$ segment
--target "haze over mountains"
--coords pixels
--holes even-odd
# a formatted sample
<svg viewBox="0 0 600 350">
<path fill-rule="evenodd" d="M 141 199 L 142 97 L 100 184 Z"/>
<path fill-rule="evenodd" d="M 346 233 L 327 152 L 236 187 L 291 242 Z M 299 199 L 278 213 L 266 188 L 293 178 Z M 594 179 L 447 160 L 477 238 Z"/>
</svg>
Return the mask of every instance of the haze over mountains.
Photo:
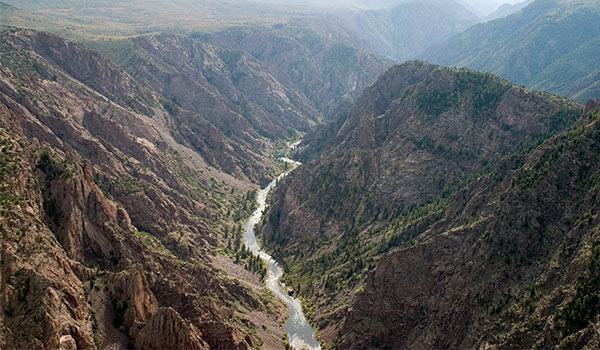
<svg viewBox="0 0 600 350">
<path fill-rule="evenodd" d="M 525 0 L 527 1 L 518 2 L 513 4 L 507 3 L 504 4 L 499 7 L 495 11 L 484 17 L 485 20 L 488 21 L 500 18 L 502 18 L 519 11 L 534 2 L 534 0 Z"/>
<path fill-rule="evenodd" d="M 298 5 L 307 5 L 322 7 L 354 7 L 362 9 L 373 10 L 389 8 L 403 4 L 413 2 L 418 2 L 420 1 L 408 0 L 379 0 L 369 1 L 361 0 L 339 1 L 327 1 L 313 0 L 307 1 L 291 0 L 277 1 L 261 0 L 258 2 Z M 491 0 L 459 0 L 456 2 L 469 8 L 470 10 L 479 15 L 485 16 L 498 9 L 501 5 L 506 4 L 512 5 L 520 2 L 522 0 L 509 0 L 505 1 Z M 426 0 L 421 2 L 432 2 Z"/>
<path fill-rule="evenodd" d="M 583 102 L 598 95 L 597 77 L 598 73 L 598 40 L 600 29 L 597 20 L 600 10 L 600 3 L 592 1 L 551 0 L 547 1 L 536 1 L 519 12 L 507 17 L 477 25 L 425 53 L 420 57 L 439 64 L 455 66 L 464 66 L 475 69 L 493 72 L 519 84 L 571 97 Z"/>
<path fill-rule="evenodd" d="M 469 5 L 452 0 L 405 0 L 370 2 L 298 2 L 294 1 L 276 2 L 263 1 L 257 2 L 239 0 L 228 2 L 178 0 L 167 4 L 157 1 L 133 1 L 125 3 L 111 1 L 99 3 L 64 1 L 60 2 L 24 1 L 12 3 L 19 8 L 35 12 L 29 13 L 17 11 L 11 16 L 5 13 L 5 22 L 47 30 L 76 39 L 91 35 L 103 35 L 151 33 L 159 31 L 203 30 L 227 26 L 273 23 L 292 20 L 299 21 L 339 40 L 400 61 L 414 57 L 428 48 L 437 44 L 481 21 L 484 16 Z M 48 16 L 43 21 L 39 16 Z"/>
<path fill-rule="evenodd" d="M 400 61 L 408 59 L 437 44 L 441 44 L 453 34 L 457 34 L 479 22 L 479 18 L 457 2 L 446 0 L 433 0 L 431 1 L 411 1 L 395 3 L 394 6 L 376 10 L 358 10 L 340 11 L 325 15 L 304 18 L 297 20 L 302 24 L 307 24 L 318 30 L 335 38 L 394 59 Z"/>
<path fill-rule="evenodd" d="M 302 349 L 287 307 L 296 302 L 293 313 L 309 320 L 302 327 L 314 349 L 400 349 L 527 348 L 595 349 L 600 347 L 600 172 L 599 3 L 591 0 L 479 1 L 472 0 L 282 1 L 151 0 L 147 1 L 4 0 L 0 6 L 0 348 L 115 349 Z M 276 298 L 268 265 L 245 247 L 245 222 L 255 210 L 258 190 L 271 181 L 275 184 L 263 213 L 256 212 L 258 244 L 284 268 L 282 287 L 290 298 Z M 289 160 L 286 156 L 305 163 L 293 169 Z"/>
</svg>

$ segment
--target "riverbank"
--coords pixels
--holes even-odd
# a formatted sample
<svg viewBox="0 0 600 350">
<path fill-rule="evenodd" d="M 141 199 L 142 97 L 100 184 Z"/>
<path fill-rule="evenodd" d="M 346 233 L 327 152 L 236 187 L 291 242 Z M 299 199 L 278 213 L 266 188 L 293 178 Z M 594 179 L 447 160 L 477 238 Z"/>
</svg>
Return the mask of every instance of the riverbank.
<svg viewBox="0 0 600 350">
<path fill-rule="evenodd" d="M 300 300 L 289 295 L 279 281 L 284 272 L 274 258 L 262 250 L 256 239 L 255 228 L 256 224 L 262 219 L 263 213 L 266 207 L 266 201 L 269 191 L 275 187 L 278 181 L 294 169 L 281 174 L 258 193 L 256 198 L 257 208 L 243 226 L 244 233 L 243 237 L 243 241 L 247 248 L 254 254 L 259 256 L 267 263 L 268 271 L 265 283 L 268 289 L 270 290 L 288 306 L 289 312 L 289 317 L 284 326 L 284 331 L 286 332 L 289 344 L 293 348 L 298 350 L 302 349 L 317 350 L 321 349 L 320 345 L 316 338 L 316 333 L 305 317 Z M 280 160 L 290 163 L 296 166 L 301 164 L 283 156 Z M 290 150 L 299 144 L 299 141 L 291 145 Z"/>
</svg>

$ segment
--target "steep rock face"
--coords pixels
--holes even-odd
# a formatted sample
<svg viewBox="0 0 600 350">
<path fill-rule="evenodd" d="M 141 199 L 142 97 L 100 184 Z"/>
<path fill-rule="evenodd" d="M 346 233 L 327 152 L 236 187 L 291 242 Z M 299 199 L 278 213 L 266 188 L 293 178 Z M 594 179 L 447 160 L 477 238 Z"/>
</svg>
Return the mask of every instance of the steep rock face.
<svg viewBox="0 0 600 350">
<path fill-rule="evenodd" d="M 4 42 L 3 53 L 7 65 L 0 80 L 2 102 L 20 115 L 19 122 L 26 136 L 43 141 L 64 152 L 74 152 L 87 159 L 102 172 L 95 180 L 124 206 L 136 227 L 143 227 L 155 234 L 164 236 L 177 229 L 200 234 L 207 224 L 202 220 L 208 217 L 205 202 L 211 202 L 206 196 L 198 193 L 184 178 L 188 176 L 196 177 L 204 188 L 211 182 L 197 170 L 196 166 L 206 166 L 201 157 L 176 142 L 162 121 L 164 111 L 153 118 L 132 112 L 103 99 L 94 91 L 84 87 L 64 74 L 59 68 L 49 64 L 34 53 Z M 62 196 L 81 189 L 76 188 L 49 189 Z M 177 220 L 166 220 L 159 211 L 164 211 Z M 29 66 L 36 67 L 31 75 L 22 72 Z M 8 37 L 26 35 L 18 31 L 14 33 L 4 33 Z M 89 186 L 83 189 L 85 198 L 90 194 Z M 87 197 L 77 206 L 82 207 L 89 201 Z M 197 194 L 191 198 L 181 195 L 193 192 Z M 89 71 L 90 76 L 97 71 Z"/>
<path fill-rule="evenodd" d="M 96 53 L 52 35 L 29 31 L 4 32 L 3 51 L 5 61 L 13 63 L 12 70 L 6 72 L 8 77 L 5 93 L 35 114 L 35 109 L 42 109 L 50 116 L 44 122 L 57 133 L 62 136 L 70 130 L 73 138 L 79 135 L 80 130 L 72 130 L 74 125 L 66 125 L 71 117 L 78 125 L 85 128 L 97 137 L 102 137 L 106 148 L 117 147 L 126 154 L 135 151 L 137 160 L 141 155 L 148 159 L 148 153 L 156 153 L 151 149 L 161 145 L 161 151 L 166 151 L 177 143 L 193 147 L 200 155 L 201 162 L 241 178 L 249 178 L 254 181 L 266 181 L 274 171 L 260 151 L 251 150 L 242 137 L 229 138 L 209 121 L 195 112 L 181 110 L 141 85 L 109 60 Z M 62 110 L 52 106 L 31 105 L 32 100 L 22 99 L 14 89 L 22 84 L 39 95 L 45 94 L 62 99 L 68 107 Z M 208 101 L 215 109 L 224 108 L 223 102 L 217 98 Z M 201 135 L 202 143 L 192 136 L 186 140 L 182 135 L 190 136 L 189 128 Z M 165 161 L 158 161 L 153 166 L 164 166 Z M 155 145 L 140 142 L 144 137 Z M 125 109 L 109 104 L 109 99 Z M 267 145 L 253 144 L 260 150 Z M 16 76 L 10 76 L 15 73 L 23 73 Z M 129 127 L 122 128 L 123 123 Z M 60 118 L 54 121 L 51 117 Z M 30 76 L 29 72 L 37 73 Z M 182 129 L 179 133 L 178 126 Z"/>
<path fill-rule="evenodd" d="M 581 115 L 582 109 L 575 103 L 558 97 L 526 90 L 491 75 L 462 69 L 450 69 L 419 62 L 410 62 L 393 68 L 370 87 L 337 123 L 340 127 L 332 138 L 315 136 L 308 148 L 324 149 L 319 157 L 298 169 L 283 181 L 277 191 L 262 230 L 264 239 L 288 267 L 287 282 L 293 286 L 299 285 L 318 307 L 317 317 L 323 329 L 330 327 L 343 317 L 346 302 L 353 297 L 352 289 L 359 286 L 363 273 L 374 267 L 374 259 L 392 248 L 408 244 L 438 219 L 447 204 L 446 197 L 503 156 L 519 150 L 567 126 Z M 336 303 L 341 306 L 337 310 L 326 307 Z"/>
<path fill-rule="evenodd" d="M 20 138 L 15 132 L 19 130 L 16 120 L 5 106 L 0 106 L 0 135 L 1 151 L 0 192 L 1 213 L 0 218 L 0 231 L 2 235 L 0 284 L 2 313 L 0 317 L 1 323 L 0 347 L 7 349 L 14 349 L 38 347 L 68 348 L 73 345 L 79 348 L 93 348 L 92 323 L 89 317 L 89 311 L 80 276 L 87 273 L 84 267 L 70 259 L 44 223 L 44 209 L 42 195 L 39 190 L 38 179 L 34 165 L 37 160 L 32 146 Z"/>
<path fill-rule="evenodd" d="M 19 31 L 5 38 L 13 43 L 26 49 L 34 51 L 76 79 L 107 97 L 133 109 L 147 114 L 152 112 L 146 105 L 152 102 L 150 94 L 145 93 L 143 88 L 128 75 L 123 72 L 113 63 L 99 54 L 90 51 L 78 45 L 68 42 L 61 38 L 47 33 L 32 31 Z"/>
<path fill-rule="evenodd" d="M 136 337 L 135 346 L 139 349 L 184 349 L 197 350 L 210 349 L 209 345 L 203 341 L 199 332 L 193 325 L 182 319 L 172 308 L 160 308 L 156 314 L 151 318 L 147 324 Z"/>
<path fill-rule="evenodd" d="M 246 330 L 247 324 L 241 323 L 229 308 L 238 298 L 241 302 L 236 308 L 259 310 L 265 306 L 250 290 L 234 282 L 217 277 L 217 273 L 199 251 L 193 251 L 186 262 L 180 260 L 154 237 L 141 233 L 131 225 L 126 212 L 104 196 L 94 183 L 90 165 L 86 162 L 61 159 L 59 155 L 46 151 L 38 152 L 39 144 L 24 141 L 12 113 L 2 105 L 4 125 L 1 130 L 3 155 L 2 188 L 2 266 L 3 348 L 53 347 L 58 348 L 89 348 L 102 344 L 123 347 L 124 343 L 113 342 L 114 333 L 117 328 L 132 340 L 148 325 L 153 337 L 172 340 L 174 330 L 164 326 L 163 321 L 182 331 L 178 339 L 182 344 L 223 349 L 247 349 L 255 342 Z M 159 309 L 162 304 L 174 307 L 167 314 Z M 150 331 L 146 331 L 140 338 L 143 345 Z M 8 124 L 15 129 L 3 129 Z"/>
<path fill-rule="evenodd" d="M 225 49 L 244 52 L 262 62 L 276 79 L 286 86 L 293 86 L 312 103 L 314 109 L 327 118 L 341 102 L 351 102 L 361 94 L 362 90 L 374 82 L 393 62 L 328 38 L 328 33 L 323 34 L 317 30 L 291 24 L 281 24 L 266 28 L 234 28 L 204 36 L 204 40 Z"/>
<path fill-rule="evenodd" d="M 300 169 L 287 179 L 278 194 L 279 198 L 299 196 L 297 202 L 304 203 L 308 200 L 315 211 L 334 211 L 324 219 L 354 218 L 346 224 L 360 226 L 361 215 L 370 214 L 370 206 L 389 211 L 390 215 L 412 205 L 420 205 L 435 200 L 445 191 L 490 163 L 543 135 L 547 135 L 567 125 L 580 115 L 580 108 L 566 100 L 525 90 L 490 75 L 463 70 L 453 70 L 417 62 L 412 62 L 393 68 L 362 96 L 349 112 L 337 133 L 319 159 Z M 283 231 L 300 235 L 319 231 L 318 226 L 300 230 L 292 227 L 287 215 L 296 215 L 283 209 L 279 223 Z M 376 198 L 369 201 L 364 197 L 367 192 Z M 310 191 L 294 191 L 307 187 Z M 344 200 L 336 201 L 340 195 Z"/>
<path fill-rule="evenodd" d="M 343 348 L 464 348 L 485 347 L 502 349 L 519 348 L 594 348 L 599 343 L 598 318 L 600 307 L 597 301 L 599 245 L 597 207 L 599 140 L 598 113 L 596 109 L 577 127 L 546 142 L 527 157 L 507 159 L 494 173 L 477 180 L 453 197 L 442 219 L 423 235 L 415 247 L 400 250 L 382 258 L 369 276 L 364 290 L 356 300 L 341 330 Z"/>
<path fill-rule="evenodd" d="M 83 178 L 83 182 L 77 183 L 61 182 L 47 183 L 46 194 L 48 196 L 47 205 L 54 207 L 50 224 L 67 253 L 73 260 L 89 263 L 94 263 L 99 266 L 106 266 L 108 262 L 104 261 L 110 254 L 122 231 L 130 232 L 134 230 L 128 215 L 122 207 L 118 207 L 107 199 L 93 181 L 92 167 L 88 162 L 77 176 Z M 119 225 L 115 227 L 107 223 Z"/>
<path fill-rule="evenodd" d="M 2 348 L 92 348 L 96 346 L 121 349 L 132 342 L 157 314 L 158 325 L 150 325 L 156 337 L 167 339 L 173 335 L 172 329 L 161 326 L 161 320 L 183 331 L 179 342 L 217 349 L 247 349 L 260 342 L 252 329 L 261 326 L 239 316 L 251 310 L 267 318 L 265 302 L 245 284 L 223 276 L 206 255 L 219 241 L 220 224 L 210 224 L 219 217 L 221 225 L 233 225 L 230 207 L 246 198 L 247 185 L 206 165 L 200 154 L 177 142 L 166 126 L 170 122 L 166 110 L 154 106 L 154 116 L 140 114 L 84 84 L 36 52 L 24 49 L 16 38 L 36 38 L 35 32 L 5 31 L 0 46 L 3 65 L 0 72 L 0 131 L 3 149 L 0 185 L 2 209 L 2 324 L 0 338 Z M 78 55 L 93 54 L 78 48 Z M 171 307 L 173 311 L 160 313 L 163 307 Z M 86 73 L 92 76 L 101 65 Z"/>
<path fill-rule="evenodd" d="M 185 108 L 199 113 L 207 118 L 228 136 L 236 135 L 247 142 L 260 135 L 275 139 L 297 131 L 307 131 L 318 117 L 318 113 L 304 95 L 292 86 L 281 84 L 264 65 L 253 57 L 239 52 L 220 49 L 193 37 L 160 35 L 133 39 L 133 43 L 141 50 L 140 57 L 148 57 L 147 63 L 136 62 L 135 67 L 128 67 L 136 77 Z"/>
<path fill-rule="evenodd" d="M 155 297 L 150 290 L 141 265 L 133 265 L 128 270 L 120 272 L 110 279 L 111 288 L 110 295 L 116 300 L 115 305 L 120 301 L 127 306 L 123 313 L 122 326 L 127 329 L 130 337 L 135 338 L 146 322 L 158 312 L 158 303 Z"/>
</svg>

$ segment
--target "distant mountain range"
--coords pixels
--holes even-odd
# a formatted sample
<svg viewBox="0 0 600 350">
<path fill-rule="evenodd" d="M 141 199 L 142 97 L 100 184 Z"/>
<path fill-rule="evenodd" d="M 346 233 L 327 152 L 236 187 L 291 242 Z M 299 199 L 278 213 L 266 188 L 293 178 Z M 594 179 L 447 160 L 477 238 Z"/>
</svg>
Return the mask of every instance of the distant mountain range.
<svg viewBox="0 0 600 350">
<path fill-rule="evenodd" d="M 513 4 L 506 3 L 502 5 L 495 11 L 488 15 L 484 17 L 485 21 L 488 21 L 496 19 L 505 17 L 513 13 L 517 12 L 534 2 L 534 0 L 527 0 L 522 2 Z"/>
<path fill-rule="evenodd" d="M 419 57 L 436 63 L 451 66 L 462 66 L 495 73 L 518 84 L 567 96 L 583 102 L 600 95 L 599 79 L 600 75 L 600 20 L 600 3 L 596 1 L 582 0 L 537 0 L 519 12 L 498 20 L 476 25 L 449 39 L 443 44 L 429 50 Z"/>
<path fill-rule="evenodd" d="M 284 5 L 308 5 L 317 7 L 338 8 L 350 8 L 352 7 L 367 10 L 378 10 L 392 8 L 401 5 L 411 3 L 424 3 L 431 2 L 431 0 L 346 0 L 333 0 L 329 1 L 311 0 L 306 1 L 298 0 L 285 0 L 281 1 L 271 0 L 257 0 L 262 3 L 268 3 Z M 471 11 L 483 17 L 497 9 L 501 3 L 494 0 L 456 0 L 456 2 L 466 7 Z"/>
<path fill-rule="evenodd" d="M 453 35 L 461 32 L 479 22 L 480 18 L 455 1 L 447 0 L 428 0 L 426 1 L 405 1 L 394 3 L 394 6 L 377 10 L 338 10 L 326 15 L 318 14 L 311 17 L 306 17 L 295 20 L 300 24 L 310 26 L 323 33 L 328 34 L 335 38 L 373 52 L 401 61 L 414 57 L 432 46 L 440 44 Z"/>
<path fill-rule="evenodd" d="M 243 26 L 250 24 L 294 23 L 310 27 L 326 35 L 363 49 L 401 61 L 411 58 L 482 21 L 482 16 L 467 4 L 453 0 L 404 0 L 369 2 L 360 1 L 344 2 L 263 1 L 256 3 L 240 0 L 225 3 L 212 0 L 197 1 L 177 0 L 159 6 L 158 2 L 131 1 L 126 3 L 110 0 L 99 3 L 86 3 L 64 0 L 59 2 L 37 1 L 14 1 L 13 5 L 18 6 L 21 10 L 1 11 L 0 16 L 4 23 L 17 26 L 45 30 L 77 40 L 85 40 L 116 35 L 134 35 L 164 31 L 209 31 L 218 27 Z M 162 14 L 159 19 L 157 12 Z"/>
<path fill-rule="evenodd" d="M 11 5 L 7 4 L 3 2 L 0 2 L 0 9 L 13 9 L 15 8 Z"/>
</svg>

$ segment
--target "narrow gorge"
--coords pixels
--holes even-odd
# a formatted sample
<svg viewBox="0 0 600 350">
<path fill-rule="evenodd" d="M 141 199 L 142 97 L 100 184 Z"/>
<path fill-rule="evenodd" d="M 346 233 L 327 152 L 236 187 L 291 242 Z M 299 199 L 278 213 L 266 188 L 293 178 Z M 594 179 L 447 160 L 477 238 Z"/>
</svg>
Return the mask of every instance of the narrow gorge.
<svg viewBox="0 0 600 350">
<path fill-rule="evenodd" d="M 288 305 L 289 315 L 288 319 L 283 328 L 287 335 L 289 344 L 293 349 L 298 350 L 304 349 L 311 350 L 321 350 L 320 345 L 316 338 L 316 333 L 307 320 L 303 312 L 303 308 L 300 300 L 294 297 L 281 285 L 280 280 L 284 272 L 275 259 L 261 248 L 257 239 L 255 230 L 257 225 L 261 222 L 266 208 L 267 197 L 270 191 L 276 188 L 278 182 L 290 173 L 293 169 L 280 175 L 266 186 L 258 192 L 256 199 L 257 207 L 243 227 L 244 230 L 243 241 L 253 254 L 260 256 L 268 264 L 268 273 L 266 277 L 266 285 L 277 297 L 281 299 Z M 295 167 L 302 164 L 285 157 L 280 157 L 279 159 Z M 296 142 L 289 147 L 289 151 L 295 147 L 301 142 Z"/>
</svg>

